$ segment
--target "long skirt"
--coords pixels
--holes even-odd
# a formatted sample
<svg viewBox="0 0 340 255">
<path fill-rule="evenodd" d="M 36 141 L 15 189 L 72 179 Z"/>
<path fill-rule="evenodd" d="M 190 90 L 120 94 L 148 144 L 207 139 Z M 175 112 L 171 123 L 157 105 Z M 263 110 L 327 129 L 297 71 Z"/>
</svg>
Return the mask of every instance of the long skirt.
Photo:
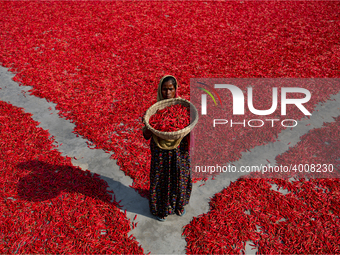
<svg viewBox="0 0 340 255">
<path fill-rule="evenodd" d="M 176 210 L 181 211 L 185 205 L 189 204 L 189 201 L 192 189 L 192 182 L 190 172 L 190 158 L 187 139 L 183 139 L 178 147 L 172 150 L 164 150 L 158 147 L 152 137 L 150 142 L 151 152 L 150 187 L 150 197 L 149 204 L 151 213 L 156 216 L 161 217 L 165 217 L 176 212 Z"/>
</svg>

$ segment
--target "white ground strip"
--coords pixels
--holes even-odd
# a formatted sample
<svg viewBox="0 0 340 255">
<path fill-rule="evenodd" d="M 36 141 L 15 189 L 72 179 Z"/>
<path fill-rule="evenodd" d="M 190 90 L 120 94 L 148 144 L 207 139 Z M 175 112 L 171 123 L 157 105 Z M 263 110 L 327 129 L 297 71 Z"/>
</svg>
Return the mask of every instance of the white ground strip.
<svg viewBox="0 0 340 255">
<path fill-rule="evenodd" d="M 99 174 L 102 179 L 106 181 L 114 192 L 117 201 L 121 200 L 122 210 L 126 209 L 128 218 L 132 220 L 137 213 L 138 226 L 129 233 L 134 235 L 146 253 L 159 254 L 185 254 L 186 240 L 181 236 L 184 226 L 190 222 L 192 218 L 209 211 L 208 203 L 213 196 L 229 185 L 231 181 L 235 181 L 242 174 L 221 174 L 214 180 L 209 180 L 204 186 L 199 186 L 202 182 L 194 184 L 192 194 L 186 215 L 182 217 L 176 216 L 169 216 L 165 222 L 158 222 L 149 212 L 148 200 L 143 198 L 130 187 L 132 180 L 121 171 L 114 160 L 110 160 L 110 155 L 102 150 L 89 149 L 84 139 L 72 133 L 75 127 L 73 123 L 60 117 L 55 109 L 56 104 L 52 103 L 40 98 L 24 93 L 32 88 L 28 86 L 20 86 L 11 79 L 15 76 L 5 68 L 0 66 L 0 100 L 10 103 L 15 106 L 24 108 L 24 111 L 33 114 L 32 118 L 40 123 L 40 127 L 48 130 L 58 143 L 58 150 L 65 156 L 74 157 L 78 160 L 72 159 L 73 164 L 80 167 L 84 170 L 88 169 L 93 173 Z M 249 165 L 267 165 L 269 160 L 271 165 L 275 165 L 275 157 L 283 153 L 300 141 L 300 137 L 312 129 L 321 127 L 324 122 L 334 122 L 333 117 L 340 116 L 340 92 L 325 103 L 317 106 L 310 119 L 301 120 L 293 130 L 285 130 L 280 133 L 277 142 L 257 147 L 243 154 L 241 159 L 232 163 L 237 167 Z M 256 252 L 247 242 L 246 254 L 253 254 Z M 52 107 L 51 112 L 48 107 Z"/>
</svg>

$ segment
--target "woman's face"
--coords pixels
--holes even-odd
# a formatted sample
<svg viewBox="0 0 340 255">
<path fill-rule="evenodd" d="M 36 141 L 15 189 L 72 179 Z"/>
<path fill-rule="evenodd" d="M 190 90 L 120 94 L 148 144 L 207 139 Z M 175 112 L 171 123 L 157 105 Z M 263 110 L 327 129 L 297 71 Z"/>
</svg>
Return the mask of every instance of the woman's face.
<svg viewBox="0 0 340 255">
<path fill-rule="evenodd" d="M 161 92 L 163 97 L 163 99 L 168 99 L 175 98 L 176 92 L 175 86 L 172 83 L 172 81 L 168 81 L 164 83 L 163 83 Z"/>
</svg>

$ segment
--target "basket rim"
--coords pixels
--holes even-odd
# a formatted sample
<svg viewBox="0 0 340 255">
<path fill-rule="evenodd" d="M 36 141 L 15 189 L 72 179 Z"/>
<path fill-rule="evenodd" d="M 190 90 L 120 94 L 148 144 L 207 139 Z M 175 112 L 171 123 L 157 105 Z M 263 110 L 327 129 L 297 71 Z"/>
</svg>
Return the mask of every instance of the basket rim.
<svg viewBox="0 0 340 255">
<path fill-rule="evenodd" d="M 181 134 L 190 132 L 197 123 L 198 121 L 198 112 L 195 106 L 189 101 L 185 99 L 181 98 L 173 98 L 171 99 L 165 99 L 157 102 L 148 108 L 148 109 L 145 114 L 144 119 L 146 127 L 152 131 L 155 135 L 159 134 L 165 136 L 170 136 L 181 135 Z M 191 108 L 189 109 L 193 109 L 195 119 L 186 127 L 180 130 L 171 132 L 166 132 L 155 129 L 149 124 L 149 120 L 151 116 L 150 111 L 157 107 L 159 105 L 166 105 L 165 107 L 175 104 L 176 104 L 176 101 L 186 103 Z"/>
</svg>

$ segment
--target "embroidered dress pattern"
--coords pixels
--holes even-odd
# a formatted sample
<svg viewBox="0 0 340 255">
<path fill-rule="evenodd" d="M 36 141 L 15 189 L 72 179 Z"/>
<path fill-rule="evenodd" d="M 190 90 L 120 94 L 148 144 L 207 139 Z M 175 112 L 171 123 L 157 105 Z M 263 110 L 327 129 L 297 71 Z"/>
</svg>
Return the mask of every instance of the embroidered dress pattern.
<svg viewBox="0 0 340 255">
<path fill-rule="evenodd" d="M 190 158 L 187 139 L 183 139 L 178 147 L 172 150 L 163 150 L 157 146 L 153 139 L 150 139 L 151 156 L 150 179 L 150 201 L 149 199 L 150 210 L 153 215 L 160 217 L 165 217 L 169 215 L 174 214 L 176 209 L 182 211 L 185 205 L 187 205 L 189 201 L 192 189 L 192 182 L 190 172 Z"/>
</svg>

